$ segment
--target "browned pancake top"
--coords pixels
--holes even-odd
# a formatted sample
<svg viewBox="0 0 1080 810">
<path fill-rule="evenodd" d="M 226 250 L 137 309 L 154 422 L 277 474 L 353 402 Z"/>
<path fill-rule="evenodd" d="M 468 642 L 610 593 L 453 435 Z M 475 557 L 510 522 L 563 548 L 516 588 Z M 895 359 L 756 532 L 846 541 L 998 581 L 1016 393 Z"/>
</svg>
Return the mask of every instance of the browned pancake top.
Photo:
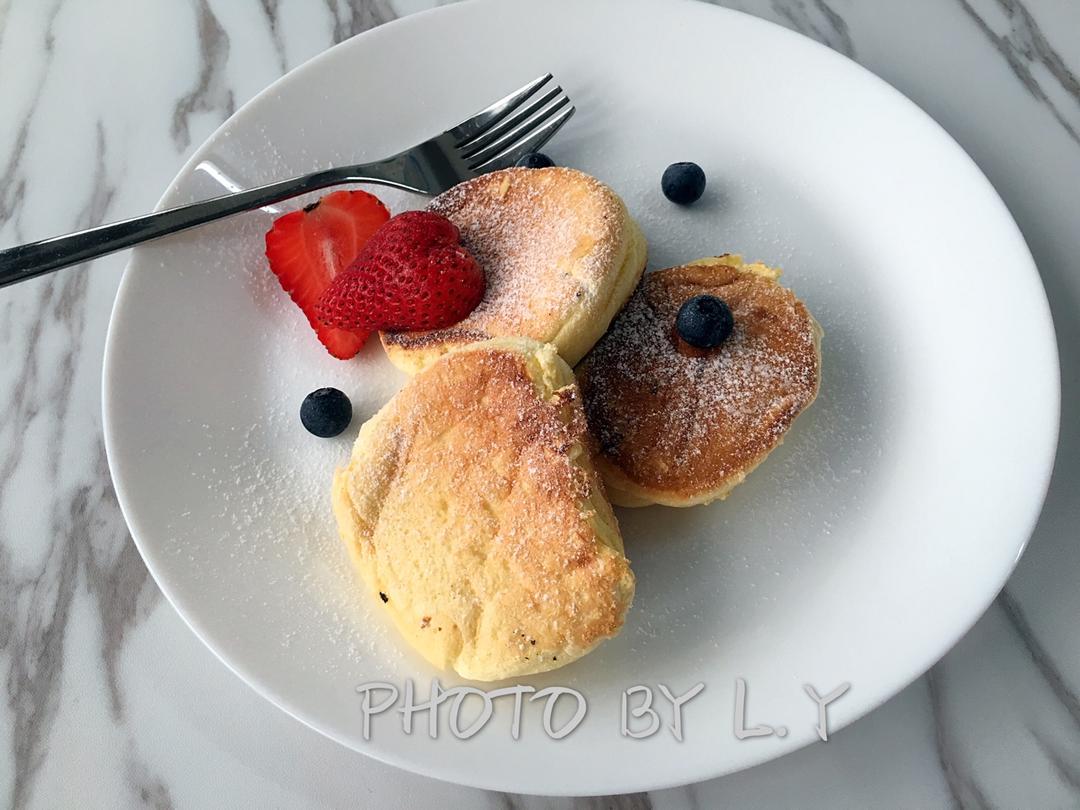
<svg viewBox="0 0 1080 810">
<path fill-rule="evenodd" d="M 639 487 L 689 498 L 721 488 L 753 468 L 780 440 L 792 421 L 816 397 L 820 370 L 816 323 L 794 294 L 771 279 L 737 267 L 717 264 L 671 268 L 645 275 L 636 293 L 577 371 L 588 419 L 603 456 Z M 705 352 L 680 350 L 674 321 L 682 303 L 697 294 L 712 294 L 726 301 L 734 316 L 734 332 L 720 347 Z"/>
</svg>

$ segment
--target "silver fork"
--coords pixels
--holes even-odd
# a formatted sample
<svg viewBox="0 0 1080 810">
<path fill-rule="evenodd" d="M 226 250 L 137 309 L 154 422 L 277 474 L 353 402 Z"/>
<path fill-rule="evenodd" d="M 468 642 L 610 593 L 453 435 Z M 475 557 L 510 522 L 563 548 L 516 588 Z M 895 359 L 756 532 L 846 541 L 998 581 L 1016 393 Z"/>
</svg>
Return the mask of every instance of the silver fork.
<svg viewBox="0 0 1080 810">
<path fill-rule="evenodd" d="M 576 111 L 566 94 L 549 73 L 529 83 L 448 130 L 396 155 L 371 163 L 332 168 L 283 181 L 0 251 L 0 287 L 15 283 L 228 216 L 270 205 L 308 192 L 348 183 L 371 183 L 433 196 L 479 174 L 512 166 L 525 155 L 542 147 Z"/>
</svg>

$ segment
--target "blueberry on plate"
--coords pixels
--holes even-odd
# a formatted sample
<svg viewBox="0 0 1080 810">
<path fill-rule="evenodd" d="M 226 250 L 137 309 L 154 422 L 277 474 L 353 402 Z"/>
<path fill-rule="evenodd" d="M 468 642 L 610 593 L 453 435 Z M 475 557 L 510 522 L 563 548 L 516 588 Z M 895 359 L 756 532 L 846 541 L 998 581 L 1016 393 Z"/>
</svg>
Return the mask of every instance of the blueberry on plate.
<svg viewBox="0 0 1080 810">
<path fill-rule="evenodd" d="M 530 168 L 542 168 L 553 167 L 555 164 L 553 160 L 545 154 L 540 152 L 530 152 L 519 158 L 515 165 L 519 167 Z"/>
<path fill-rule="evenodd" d="M 352 407 L 349 398 L 340 390 L 327 386 L 314 391 L 307 395 L 303 401 L 300 410 L 301 422 L 310 433 L 323 438 L 328 438 L 340 435 L 349 425 L 352 418 Z"/>
<path fill-rule="evenodd" d="M 703 294 L 690 298 L 680 307 L 676 319 L 676 329 L 682 339 L 695 348 L 708 349 L 717 347 L 729 337 L 734 327 L 734 321 L 732 313 L 726 302 L 717 297 Z"/>
<path fill-rule="evenodd" d="M 706 184 L 705 174 L 701 167 L 692 162 L 680 162 L 672 164 L 666 168 L 662 176 L 661 185 L 664 195 L 673 202 L 682 205 L 688 205 L 698 200 L 703 194 Z"/>
</svg>

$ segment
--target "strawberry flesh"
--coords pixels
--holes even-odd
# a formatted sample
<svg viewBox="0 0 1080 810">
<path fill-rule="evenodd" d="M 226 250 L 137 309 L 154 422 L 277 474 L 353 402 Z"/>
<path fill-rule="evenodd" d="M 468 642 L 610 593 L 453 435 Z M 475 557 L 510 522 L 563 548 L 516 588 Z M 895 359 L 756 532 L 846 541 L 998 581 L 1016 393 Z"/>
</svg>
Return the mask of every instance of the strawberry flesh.
<svg viewBox="0 0 1080 810">
<path fill-rule="evenodd" d="M 347 360 L 358 353 L 372 330 L 357 330 L 325 326 L 315 315 L 316 305 L 335 277 L 355 259 L 369 239 L 390 217 L 388 210 L 375 196 L 363 191 L 334 191 L 312 205 L 277 218 L 265 236 L 266 254 L 271 268 L 284 289 L 304 313 L 319 339 L 332 356 Z"/>
</svg>

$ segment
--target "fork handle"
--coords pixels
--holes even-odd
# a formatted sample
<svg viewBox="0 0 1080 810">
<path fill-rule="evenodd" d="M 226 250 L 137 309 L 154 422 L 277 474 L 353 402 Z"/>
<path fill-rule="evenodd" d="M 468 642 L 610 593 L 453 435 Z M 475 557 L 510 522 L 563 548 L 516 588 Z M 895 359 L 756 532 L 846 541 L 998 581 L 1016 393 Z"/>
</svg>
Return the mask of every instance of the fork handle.
<svg viewBox="0 0 1080 810">
<path fill-rule="evenodd" d="M 88 261 L 135 245 L 194 227 L 215 220 L 262 207 L 309 192 L 348 182 L 366 182 L 403 187 L 401 180 L 391 171 L 382 171 L 382 163 L 369 165 L 325 170 L 243 191 L 31 243 L 0 251 L 0 287 L 36 277 L 64 267 Z"/>
</svg>

